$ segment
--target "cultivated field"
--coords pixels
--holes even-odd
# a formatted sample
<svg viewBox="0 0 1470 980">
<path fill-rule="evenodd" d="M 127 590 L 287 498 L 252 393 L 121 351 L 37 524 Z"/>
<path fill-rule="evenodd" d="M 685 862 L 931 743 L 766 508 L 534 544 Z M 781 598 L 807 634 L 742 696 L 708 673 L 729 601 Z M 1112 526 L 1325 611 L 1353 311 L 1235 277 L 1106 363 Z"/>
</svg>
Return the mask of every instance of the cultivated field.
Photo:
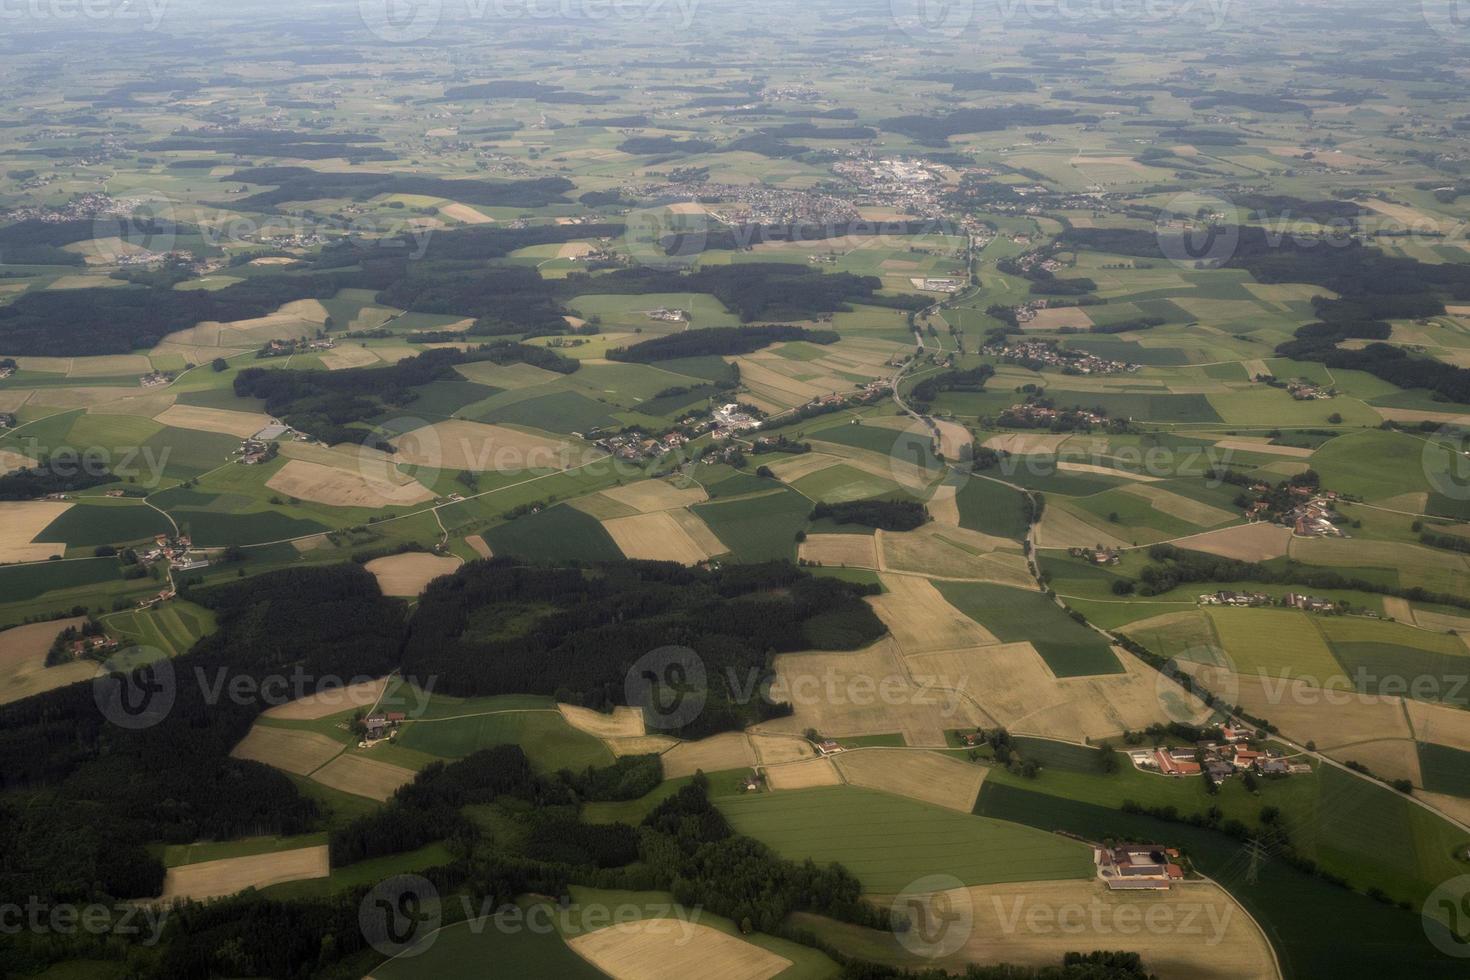
<svg viewBox="0 0 1470 980">
<path fill-rule="evenodd" d="M 929 580 L 914 575 L 884 574 L 880 576 L 886 590 L 885 594 L 871 597 L 867 600 L 890 630 L 904 655 L 987 645 L 998 642 L 996 637 L 978 623 L 949 604 Z"/>
<path fill-rule="evenodd" d="M 1111 548 L 1127 548 L 1130 543 L 1083 520 L 1074 514 L 1055 504 L 1045 507 L 1041 520 L 1035 529 L 1035 541 L 1037 549 L 1065 549 L 1075 547 L 1092 547 L 1098 544 Z"/>
<path fill-rule="evenodd" d="M 342 744 L 323 734 L 315 732 L 269 726 L 256 723 L 230 754 L 235 757 L 260 762 L 281 770 L 303 776 L 310 774 L 344 751 Z"/>
<path fill-rule="evenodd" d="M 287 496 L 333 506 L 354 507 L 374 509 L 398 505 L 412 505 L 434 500 L 434 494 L 416 481 L 406 477 L 401 484 L 377 478 L 380 471 L 375 467 L 362 472 L 344 470 L 304 460 L 292 459 L 266 481 L 266 486 Z"/>
<path fill-rule="evenodd" d="M 603 490 L 602 495 L 627 506 L 640 513 L 648 513 L 686 507 L 708 500 L 708 495 L 701 486 L 694 486 L 683 488 L 677 487 L 664 480 L 645 480 Z"/>
<path fill-rule="evenodd" d="M 463 420 L 452 420 L 413 430 L 402 435 L 395 443 L 400 461 L 415 465 L 455 470 L 520 472 L 526 470 L 562 469 L 570 447 L 566 442 L 546 435 L 539 435 L 507 427 Z"/>
<path fill-rule="evenodd" d="M 465 540 L 468 545 L 482 558 L 489 558 L 493 557 L 493 551 L 481 535 L 468 535 Z"/>
<path fill-rule="evenodd" d="M 44 561 L 50 557 L 64 552 L 66 545 L 58 543 L 31 543 L 42 531 L 74 505 L 64 501 L 0 501 L 0 563 Z"/>
<path fill-rule="evenodd" d="M 986 774 L 986 768 L 933 752 L 881 747 L 868 747 L 844 751 L 833 758 L 844 781 L 852 785 L 891 793 L 965 813 L 971 812 Z"/>
<path fill-rule="evenodd" d="M 364 566 L 377 580 L 381 589 L 386 596 L 415 597 L 422 593 L 429 583 L 440 576 L 453 574 L 462 563 L 458 558 L 419 552 L 411 552 L 374 559 Z"/>
<path fill-rule="evenodd" d="M 85 621 L 85 616 L 19 626 L 0 632 L 0 705 L 91 678 L 97 671 L 97 665 L 89 659 L 46 667 L 45 661 L 52 643 L 62 630 L 78 626 Z"/>
<path fill-rule="evenodd" d="M 629 980 L 681 980 L 693 976 L 715 980 L 768 980 L 791 966 L 793 961 L 703 924 L 665 919 L 647 919 L 618 925 L 583 934 L 567 941 L 571 948 L 609 976 Z"/>
<path fill-rule="evenodd" d="M 270 417 L 261 413 L 251 413 L 179 404 L 175 404 L 156 416 L 154 420 L 172 427 L 225 434 L 243 439 L 254 435 L 273 422 Z"/>
<path fill-rule="evenodd" d="M 369 708 L 380 700 L 389 678 L 381 678 L 316 693 L 266 710 L 262 717 L 284 720 L 316 720 L 355 708 Z"/>
<path fill-rule="evenodd" d="M 327 877 L 330 872 L 329 851 L 327 844 L 271 853 L 214 860 L 173 867 L 166 870 L 161 900 L 193 899 L 197 901 L 231 895 L 250 887 L 261 888 L 284 882 Z"/>
<path fill-rule="evenodd" d="M 880 569 L 907 572 L 938 578 L 984 581 L 1024 588 L 1035 587 L 1023 557 L 1014 550 L 1016 542 L 960 528 L 930 523 L 916 530 L 907 532 L 879 532 L 877 536 L 880 550 Z"/>
<path fill-rule="evenodd" d="M 1292 529 L 1279 525 L 1259 522 L 1230 527 L 1178 539 L 1172 543 L 1181 548 L 1199 551 L 1244 561 L 1261 561 L 1284 556 L 1292 540 Z"/>
<path fill-rule="evenodd" d="M 691 775 L 697 770 L 712 772 L 754 766 L 755 754 L 745 733 L 732 732 L 713 736 L 697 741 L 681 741 L 662 755 L 665 779 L 671 779 Z"/>
<path fill-rule="evenodd" d="M 840 785 L 843 780 L 832 760 L 827 758 L 814 758 L 809 760 L 770 765 L 764 768 L 768 786 L 773 790 L 796 790 L 824 786 Z"/>
<path fill-rule="evenodd" d="M 1125 673 L 1085 677 L 1057 678 L 1031 644 L 1023 642 L 907 657 L 907 663 L 916 677 L 925 675 L 943 679 L 996 725 L 1018 734 L 1029 734 L 1076 742 L 1114 737 L 1126 730 L 1140 730 L 1156 722 L 1202 720 L 1211 714 L 1204 705 L 1128 654 L 1117 654 Z"/>
<path fill-rule="evenodd" d="M 669 513 L 659 511 L 603 521 L 603 526 L 626 557 L 636 559 L 672 561 L 687 565 L 695 565 L 712 557 Z"/>
<path fill-rule="evenodd" d="M 415 773 L 411 770 L 360 755 L 344 753 L 310 775 L 312 779 L 330 788 L 380 801 L 386 801 L 399 787 L 413 781 Z"/>
<path fill-rule="evenodd" d="M 803 736 L 761 734 L 753 729 L 749 737 L 758 762 L 762 764 L 771 764 L 798 761 L 811 758 L 816 754 L 816 750 L 810 741 Z"/>
<path fill-rule="evenodd" d="M 582 707 L 558 703 L 557 708 L 569 724 L 582 731 L 599 738 L 629 738 L 645 736 L 646 732 L 641 709 L 625 706 L 616 706 L 610 714 Z"/>
<path fill-rule="evenodd" d="M 872 569 L 878 567 L 874 535 L 836 533 L 832 534 L 809 534 L 798 548 L 799 558 L 822 565 L 855 567 Z"/>
</svg>

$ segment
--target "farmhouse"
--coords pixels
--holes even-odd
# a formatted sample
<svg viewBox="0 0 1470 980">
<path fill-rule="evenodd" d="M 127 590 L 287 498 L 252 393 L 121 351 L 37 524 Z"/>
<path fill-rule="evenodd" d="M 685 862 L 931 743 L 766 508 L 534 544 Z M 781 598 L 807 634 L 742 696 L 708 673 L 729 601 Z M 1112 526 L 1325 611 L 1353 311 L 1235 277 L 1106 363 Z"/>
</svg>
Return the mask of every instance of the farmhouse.
<svg viewBox="0 0 1470 980">
<path fill-rule="evenodd" d="M 1284 599 L 1284 604 L 1289 607 L 1300 609 L 1311 612 L 1329 612 L 1337 608 L 1333 600 L 1300 594 L 1292 592 L 1287 594 Z"/>
<path fill-rule="evenodd" d="M 1212 594 L 1200 595 L 1199 603 L 1206 605 L 1219 605 L 1245 607 L 1270 606 L 1272 601 L 1269 595 L 1257 592 L 1243 592 L 1222 590 Z"/>
<path fill-rule="evenodd" d="M 1099 876 L 1111 890 L 1133 890 L 1138 889 L 1167 890 L 1173 881 L 1180 880 L 1185 876 L 1182 869 L 1176 862 L 1180 855 L 1177 850 L 1154 844 L 1124 844 L 1116 847 L 1095 849 L 1094 856 Z"/>
</svg>

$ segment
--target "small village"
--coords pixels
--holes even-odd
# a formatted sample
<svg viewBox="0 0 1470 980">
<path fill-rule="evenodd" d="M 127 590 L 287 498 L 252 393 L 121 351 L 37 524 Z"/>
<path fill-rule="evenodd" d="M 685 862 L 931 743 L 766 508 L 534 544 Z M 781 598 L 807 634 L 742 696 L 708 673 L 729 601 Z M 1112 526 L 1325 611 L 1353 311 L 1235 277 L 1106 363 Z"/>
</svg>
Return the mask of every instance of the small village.
<svg viewBox="0 0 1470 980">
<path fill-rule="evenodd" d="M 191 537 L 184 535 L 172 536 L 162 534 L 154 536 L 155 546 L 139 555 L 140 560 L 146 563 L 166 561 L 173 571 L 193 571 L 209 567 L 211 563 L 208 559 L 194 553 Z"/>
<path fill-rule="evenodd" d="M 1052 341 L 1026 341 L 1018 343 L 989 344 L 982 347 L 980 353 L 997 357 L 1008 363 L 1016 363 L 1034 370 L 1050 367 L 1071 375 L 1106 375 L 1137 372 L 1141 366 L 1134 363 L 1100 357 L 1089 352 L 1063 347 Z"/>
<path fill-rule="evenodd" d="M 1138 770 L 1175 778 L 1205 775 L 1216 788 L 1237 774 L 1278 778 L 1311 773 L 1309 763 L 1293 761 L 1274 748 L 1254 748 L 1261 734 L 1249 727 L 1233 721 L 1219 726 L 1219 739 L 1203 740 L 1194 747 L 1138 749 L 1128 749 L 1127 755 Z"/>
</svg>

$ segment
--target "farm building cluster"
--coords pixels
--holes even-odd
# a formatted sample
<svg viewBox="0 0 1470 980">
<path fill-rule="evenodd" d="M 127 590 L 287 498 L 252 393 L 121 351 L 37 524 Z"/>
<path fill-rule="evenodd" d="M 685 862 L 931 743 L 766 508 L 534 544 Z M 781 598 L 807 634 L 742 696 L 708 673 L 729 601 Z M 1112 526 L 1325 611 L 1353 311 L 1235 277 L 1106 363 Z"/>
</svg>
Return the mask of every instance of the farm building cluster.
<svg viewBox="0 0 1470 980">
<path fill-rule="evenodd" d="M 207 558 L 200 557 L 192 553 L 192 540 L 186 535 L 171 536 L 164 534 L 155 535 L 155 545 L 140 556 L 143 562 L 167 561 L 172 569 L 179 571 L 190 571 L 208 567 L 210 563 Z"/>
<path fill-rule="evenodd" d="M 1174 882 L 1184 879 L 1179 850 L 1158 844 L 1125 843 L 1113 846 L 1094 849 L 1094 860 L 1098 876 L 1110 890 L 1168 890 Z"/>
<path fill-rule="evenodd" d="M 1239 724 L 1229 724 L 1220 726 L 1218 739 L 1205 740 L 1194 746 L 1171 748 L 1134 749 L 1127 752 L 1136 769 L 1176 778 L 1205 775 L 1217 787 L 1233 776 L 1249 773 L 1264 776 L 1283 777 L 1311 772 L 1311 766 L 1304 762 L 1294 762 L 1272 748 L 1255 748 L 1250 744 L 1259 736 L 1256 731 Z"/>
</svg>

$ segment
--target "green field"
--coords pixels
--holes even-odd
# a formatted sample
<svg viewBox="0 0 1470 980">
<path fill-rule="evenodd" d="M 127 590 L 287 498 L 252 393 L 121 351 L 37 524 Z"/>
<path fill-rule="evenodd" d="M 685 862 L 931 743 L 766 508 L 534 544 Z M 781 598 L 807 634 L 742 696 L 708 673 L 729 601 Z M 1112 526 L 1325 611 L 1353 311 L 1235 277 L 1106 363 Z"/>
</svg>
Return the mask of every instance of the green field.
<svg viewBox="0 0 1470 980">
<path fill-rule="evenodd" d="M 1057 677 L 1070 677 L 1124 672 L 1104 636 L 1072 620 L 1054 601 L 1043 594 L 986 583 L 935 581 L 935 585 L 948 602 L 987 628 L 1004 642 L 1030 641 Z"/>
<path fill-rule="evenodd" d="M 956 493 L 961 526 L 987 534 L 1019 540 L 1025 537 L 1029 524 L 1027 516 L 1028 512 L 1024 494 L 1002 483 L 976 476 L 965 482 Z"/>
<path fill-rule="evenodd" d="M 796 532 L 805 528 L 811 509 L 811 501 L 794 490 L 783 487 L 777 491 L 728 501 L 714 501 L 691 508 L 730 549 L 732 559 L 745 562 L 755 562 L 779 559 L 794 559 L 796 550 Z"/>
<path fill-rule="evenodd" d="M 615 560 L 623 557 L 621 552 L 599 522 L 581 511 L 565 505 L 558 505 L 496 526 L 484 532 L 483 536 L 496 555 L 517 556 L 533 560 L 561 561 L 574 560 Z"/>
<path fill-rule="evenodd" d="M 759 839 L 790 860 L 813 859 L 819 863 L 838 862 L 856 875 L 868 890 L 881 894 L 895 894 L 917 878 L 944 872 L 968 884 L 1089 877 L 1093 873 L 1090 852 L 1082 845 L 1014 825 L 963 814 L 879 792 L 844 786 L 791 791 L 716 801 L 737 832 Z"/>
<path fill-rule="evenodd" d="M 461 758 L 478 750 L 501 744 L 519 744 L 533 764 L 544 771 L 557 771 L 564 768 L 580 771 L 588 767 L 600 767 L 612 764 L 612 755 L 598 739 L 571 727 L 558 712 L 541 710 L 523 711 L 513 710 L 438 719 L 417 719 L 406 725 L 395 742 L 403 747 L 443 758 Z"/>
</svg>

